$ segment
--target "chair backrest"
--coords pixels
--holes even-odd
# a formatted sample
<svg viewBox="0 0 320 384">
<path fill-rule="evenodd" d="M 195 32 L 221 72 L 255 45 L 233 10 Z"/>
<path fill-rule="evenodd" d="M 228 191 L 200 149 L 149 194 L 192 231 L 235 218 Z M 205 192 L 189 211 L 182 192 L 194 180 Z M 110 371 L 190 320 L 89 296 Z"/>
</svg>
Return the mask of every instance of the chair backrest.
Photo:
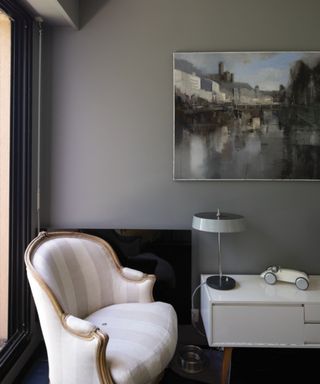
<svg viewBox="0 0 320 384">
<path fill-rule="evenodd" d="M 68 232 L 56 232 L 46 234 L 35 243 L 29 252 L 26 253 L 26 263 L 43 281 L 52 293 L 64 312 L 82 318 L 103 307 L 112 304 L 114 293 L 117 288 L 115 279 L 112 278 L 113 274 L 118 273 L 117 269 L 121 267 L 113 250 L 109 244 L 102 240 L 96 237 L 80 233 Z"/>
</svg>

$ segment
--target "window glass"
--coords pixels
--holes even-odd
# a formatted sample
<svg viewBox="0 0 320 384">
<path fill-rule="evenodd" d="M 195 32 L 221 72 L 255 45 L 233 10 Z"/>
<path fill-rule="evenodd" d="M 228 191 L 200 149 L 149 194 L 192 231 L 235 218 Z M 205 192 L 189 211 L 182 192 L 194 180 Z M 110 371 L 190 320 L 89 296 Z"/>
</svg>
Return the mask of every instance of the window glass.
<svg viewBox="0 0 320 384">
<path fill-rule="evenodd" d="M 32 125 L 31 103 L 32 93 L 32 54 L 33 20 L 18 1 L 6 0 L 0 0 L 0 171 L 0 346 L 0 384 L 29 345 L 32 336 L 31 331 L 30 293 L 26 277 L 23 255 L 27 245 L 31 238 L 31 153 Z"/>
<path fill-rule="evenodd" d="M 10 182 L 9 178 L 10 158 L 10 94 L 11 78 L 10 74 L 11 70 L 11 20 L 0 8 L 0 182 L 0 274 L 0 351 L 8 338 L 8 275 L 9 253 L 9 188 Z"/>
</svg>

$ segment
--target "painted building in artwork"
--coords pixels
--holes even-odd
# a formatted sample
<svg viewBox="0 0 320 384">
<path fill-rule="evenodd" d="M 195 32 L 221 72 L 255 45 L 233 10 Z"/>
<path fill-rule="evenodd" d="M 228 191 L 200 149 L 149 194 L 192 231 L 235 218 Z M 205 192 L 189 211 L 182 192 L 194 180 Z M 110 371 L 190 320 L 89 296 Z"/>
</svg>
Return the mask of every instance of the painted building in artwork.
<svg viewBox="0 0 320 384">
<path fill-rule="evenodd" d="M 206 78 L 202 78 L 201 81 L 201 89 L 205 90 L 212 93 L 212 101 L 218 103 L 225 102 L 226 99 L 225 94 L 226 93 L 221 92 L 220 87 L 218 83 L 212 80 Z"/>
<path fill-rule="evenodd" d="M 179 69 L 174 69 L 174 82 L 176 90 L 190 97 L 197 97 L 207 101 L 208 102 L 225 102 L 225 95 L 220 92 L 220 87 L 218 83 L 209 79 L 206 79 L 197 75 L 195 72 L 191 73 L 188 73 Z"/>
<path fill-rule="evenodd" d="M 273 104 L 273 99 L 272 95 L 265 92 L 260 91 L 258 86 L 254 88 L 247 83 L 234 81 L 234 74 L 224 70 L 224 62 L 219 62 L 219 72 L 216 74 L 205 75 L 200 72 L 195 70 L 192 66 L 188 67 L 185 62 L 180 62 L 178 61 L 175 66 L 174 73 L 174 82 L 176 91 L 189 97 L 199 98 L 208 102 L 220 104 L 228 103 L 254 105 L 269 104 Z"/>
<path fill-rule="evenodd" d="M 175 68 L 174 73 L 174 82 L 176 90 L 180 91 L 181 93 L 186 95 L 190 97 L 198 97 L 205 100 L 209 102 L 213 102 L 213 96 L 212 91 L 201 88 L 202 79 L 194 73 L 190 74 Z"/>
<path fill-rule="evenodd" d="M 235 82 L 221 82 L 220 85 L 221 88 L 226 95 L 226 100 L 230 102 L 234 102 L 236 104 L 253 104 L 257 100 L 255 96 L 255 92 L 253 88 L 248 84 L 247 83 Z"/>
<path fill-rule="evenodd" d="M 237 104 L 247 104 L 251 105 L 260 104 L 269 104 L 273 103 L 273 98 L 272 96 L 262 92 L 259 92 L 259 87 L 253 87 L 247 83 L 241 82 L 236 82 L 234 74 L 224 69 L 224 62 L 219 62 L 218 67 L 218 73 L 208 75 L 209 78 L 219 84 L 221 92 L 225 94 L 225 102 L 231 102 Z"/>
</svg>

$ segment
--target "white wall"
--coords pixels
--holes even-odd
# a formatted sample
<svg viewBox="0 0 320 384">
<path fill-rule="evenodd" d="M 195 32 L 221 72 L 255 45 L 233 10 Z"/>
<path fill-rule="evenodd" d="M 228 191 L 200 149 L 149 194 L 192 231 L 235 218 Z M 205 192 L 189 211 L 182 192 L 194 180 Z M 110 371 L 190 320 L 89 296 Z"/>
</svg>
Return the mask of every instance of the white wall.
<svg viewBox="0 0 320 384">
<path fill-rule="evenodd" d="M 283 254 L 294 255 L 292 266 L 309 257 L 316 263 L 320 246 L 319 238 L 320 218 L 320 182 L 223 182 L 176 182 L 172 180 L 173 144 L 173 115 L 172 52 L 177 51 L 298 50 L 318 50 L 320 3 L 316 0 L 271 0 L 267 1 L 205 0 L 102 0 L 82 3 L 82 30 L 57 29 L 47 32 L 48 47 L 47 104 L 43 154 L 43 225 L 62 227 L 190 228 L 193 212 L 220 209 L 245 215 L 249 224 L 243 254 L 244 266 L 252 266 L 252 259 L 260 259 L 259 267 Z"/>
</svg>

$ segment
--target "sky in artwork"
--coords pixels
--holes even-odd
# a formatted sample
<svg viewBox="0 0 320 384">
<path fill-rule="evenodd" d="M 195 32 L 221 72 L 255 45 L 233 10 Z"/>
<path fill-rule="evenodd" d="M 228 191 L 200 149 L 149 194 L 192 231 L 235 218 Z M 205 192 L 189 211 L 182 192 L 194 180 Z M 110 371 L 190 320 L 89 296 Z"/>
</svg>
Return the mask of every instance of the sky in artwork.
<svg viewBox="0 0 320 384">
<path fill-rule="evenodd" d="M 218 73 L 218 68 L 219 62 L 224 62 L 224 70 L 234 73 L 234 82 L 246 82 L 253 87 L 257 85 L 263 90 L 278 90 L 281 84 L 287 86 L 289 81 L 290 69 L 296 61 L 303 60 L 312 67 L 320 61 L 320 52 L 237 52 L 231 53 L 219 52 L 191 53 L 175 53 L 175 58 L 182 59 L 188 61 L 205 74 L 214 74 Z"/>
</svg>

